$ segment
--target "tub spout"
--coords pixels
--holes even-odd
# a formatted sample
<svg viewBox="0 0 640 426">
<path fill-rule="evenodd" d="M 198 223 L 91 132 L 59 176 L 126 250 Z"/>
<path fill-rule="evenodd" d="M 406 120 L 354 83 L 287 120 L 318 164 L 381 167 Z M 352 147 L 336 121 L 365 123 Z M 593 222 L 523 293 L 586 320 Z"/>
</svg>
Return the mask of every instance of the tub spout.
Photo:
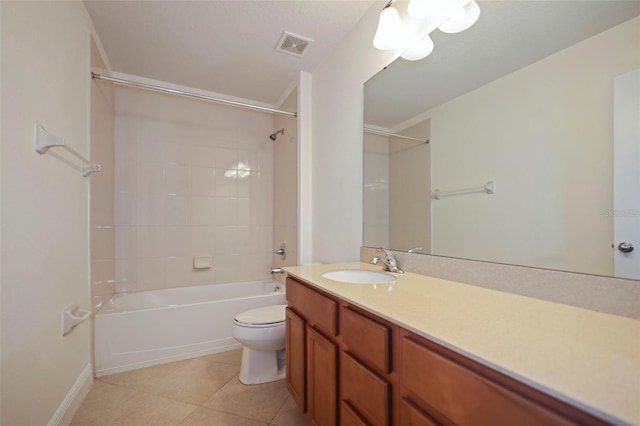
<svg viewBox="0 0 640 426">
<path fill-rule="evenodd" d="M 285 273 L 283 269 L 282 271 L 282 268 L 272 268 L 271 270 L 271 274 L 283 274 Z"/>
</svg>

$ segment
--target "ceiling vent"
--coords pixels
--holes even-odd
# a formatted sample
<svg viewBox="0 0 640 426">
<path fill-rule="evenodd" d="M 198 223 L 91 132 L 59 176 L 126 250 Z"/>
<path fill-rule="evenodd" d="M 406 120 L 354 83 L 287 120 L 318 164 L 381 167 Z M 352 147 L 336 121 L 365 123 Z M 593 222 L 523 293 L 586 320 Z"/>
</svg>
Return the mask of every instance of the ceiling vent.
<svg viewBox="0 0 640 426">
<path fill-rule="evenodd" d="M 284 31 L 276 47 L 276 50 L 285 53 L 300 57 L 307 53 L 314 40 Z"/>
</svg>

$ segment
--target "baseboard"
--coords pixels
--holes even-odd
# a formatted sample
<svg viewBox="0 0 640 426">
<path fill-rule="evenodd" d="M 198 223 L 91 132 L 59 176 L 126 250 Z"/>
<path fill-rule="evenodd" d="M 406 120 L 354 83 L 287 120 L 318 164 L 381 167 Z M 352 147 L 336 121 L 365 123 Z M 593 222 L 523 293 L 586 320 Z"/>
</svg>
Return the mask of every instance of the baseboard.
<svg viewBox="0 0 640 426">
<path fill-rule="evenodd" d="M 93 374 L 92 365 L 88 364 L 80 374 L 49 422 L 47 426 L 69 425 L 77 411 L 89 392 L 93 384 Z"/>
</svg>

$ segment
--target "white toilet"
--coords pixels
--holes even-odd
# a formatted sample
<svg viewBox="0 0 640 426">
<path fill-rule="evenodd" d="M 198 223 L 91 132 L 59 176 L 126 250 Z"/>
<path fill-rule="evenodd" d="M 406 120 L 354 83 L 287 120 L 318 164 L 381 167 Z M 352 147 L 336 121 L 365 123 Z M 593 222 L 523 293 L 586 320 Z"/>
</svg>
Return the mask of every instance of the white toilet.
<svg viewBox="0 0 640 426">
<path fill-rule="evenodd" d="M 244 384 L 256 384 L 270 382 L 285 378 L 285 360 L 284 356 L 285 340 L 285 311 L 286 305 L 274 305 L 250 310 L 240 313 L 235 316 L 232 336 L 243 345 L 243 352 L 239 379 Z"/>
</svg>

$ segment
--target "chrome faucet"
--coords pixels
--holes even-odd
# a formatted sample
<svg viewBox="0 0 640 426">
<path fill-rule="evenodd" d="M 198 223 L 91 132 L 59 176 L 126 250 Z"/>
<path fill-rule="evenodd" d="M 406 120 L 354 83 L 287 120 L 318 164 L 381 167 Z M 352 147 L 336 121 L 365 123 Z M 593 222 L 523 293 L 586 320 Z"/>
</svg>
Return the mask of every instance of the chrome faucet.
<svg viewBox="0 0 640 426">
<path fill-rule="evenodd" d="M 381 261 L 384 265 L 384 270 L 390 272 L 401 274 L 405 272 L 398 268 L 397 262 L 393 253 L 392 252 L 382 248 L 380 248 L 376 251 L 385 253 L 386 257 L 376 256 L 371 259 L 370 264 L 376 264 Z"/>
</svg>

